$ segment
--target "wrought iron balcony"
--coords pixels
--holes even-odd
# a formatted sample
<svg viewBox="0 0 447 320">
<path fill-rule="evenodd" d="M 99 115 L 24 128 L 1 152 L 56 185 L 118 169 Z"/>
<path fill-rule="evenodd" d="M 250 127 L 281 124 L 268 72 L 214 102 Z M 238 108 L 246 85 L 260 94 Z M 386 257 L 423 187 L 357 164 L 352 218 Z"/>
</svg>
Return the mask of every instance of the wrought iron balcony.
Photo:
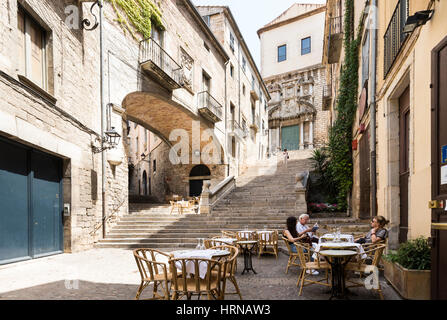
<svg viewBox="0 0 447 320">
<path fill-rule="evenodd" d="M 222 120 L 223 110 L 222 106 L 207 90 L 202 92 L 198 93 L 198 100 L 199 106 L 198 110 L 201 115 L 207 119 L 214 123 L 218 122 Z"/>
<path fill-rule="evenodd" d="M 339 62 L 343 43 L 343 16 L 337 17 L 331 17 L 329 23 L 328 47 L 328 61 L 330 64 Z"/>
<path fill-rule="evenodd" d="M 240 138 L 242 139 L 246 137 L 248 134 L 247 130 L 246 128 L 242 128 L 239 123 L 235 120 L 229 120 L 227 124 L 227 128 L 231 136 L 236 135 Z"/>
<path fill-rule="evenodd" d="M 140 66 L 161 84 L 164 87 L 171 90 L 176 89 L 181 87 L 181 83 L 182 67 L 173 59 L 169 55 L 158 43 L 151 38 L 149 38 L 140 42 Z"/>
<path fill-rule="evenodd" d="M 331 84 L 327 84 L 323 86 L 323 99 L 328 99 L 332 98 L 332 88 Z"/>
<path fill-rule="evenodd" d="M 256 133 L 259 129 L 259 116 L 255 116 L 255 119 L 254 117 L 253 122 L 250 126 L 251 129 L 255 130 Z"/>
<path fill-rule="evenodd" d="M 404 33 L 403 30 L 405 26 L 406 21 L 409 15 L 409 11 L 408 0 L 399 0 L 391 18 L 388 26 L 384 36 L 384 79 L 391 69 L 401 49 L 403 44 L 407 38 L 408 34 Z"/>
</svg>

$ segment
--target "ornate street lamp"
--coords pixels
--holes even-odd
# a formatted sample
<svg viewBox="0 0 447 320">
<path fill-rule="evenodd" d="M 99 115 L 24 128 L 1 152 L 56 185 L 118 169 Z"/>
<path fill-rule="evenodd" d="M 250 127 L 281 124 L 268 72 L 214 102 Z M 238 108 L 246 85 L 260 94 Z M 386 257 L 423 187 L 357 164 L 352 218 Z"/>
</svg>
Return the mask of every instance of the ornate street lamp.
<svg viewBox="0 0 447 320">
<path fill-rule="evenodd" d="M 111 129 L 104 132 L 104 136 L 102 137 L 101 144 L 102 146 L 98 148 L 97 146 L 92 145 L 92 149 L 94 153 L 100 153 L 106 150 L 115 148 L 118 146 L 121 136 L 118 132 L 115 131 L 114 127 L 111 127 Z"/>
</svg>

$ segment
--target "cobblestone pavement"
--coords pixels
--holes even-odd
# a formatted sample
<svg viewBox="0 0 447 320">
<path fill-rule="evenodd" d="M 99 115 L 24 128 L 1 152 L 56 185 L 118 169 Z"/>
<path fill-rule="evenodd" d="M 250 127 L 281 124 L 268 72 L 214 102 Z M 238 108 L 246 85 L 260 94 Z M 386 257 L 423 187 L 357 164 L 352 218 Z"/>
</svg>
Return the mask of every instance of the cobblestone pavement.
<svg viewBox="0 0 447 320">
<path fill-rule="evenodd" d="M 131 250 L 115 249 L 93 249 L 85 252 L 69 254 L 64 254 L 7 265 L 0 267 L 0 300 L 41 300 L 130 300 L 134 298 L 140 282 L 140 276 Z M 244 300 L 256 299 L 275 300 L 325 300 L 329 298 L 328 287 L 313 285 L 304 287 L 302 296 L 298 296 L 298 289 L 296 285 L 299 269 L 295 267 L 290 268 L 288 274 L 285 274 L 288 256 L 281 252 L 276 260 L 274 256 L 253 257 L 253 268 L 257 271 L 256 275 L 252 273 L 241 275 L 243 268 L 243 257 L 238 257 L 238 270 L 236 276 Z M 351 289 L 350 299 L 379 299 L 378 293 L 363 287 Z M 401 299 L 387 282 L 381 277 L 380 282 L 386 300 L 396 300 Z M 237 295 L 227 296 L 227 299 L 237 299 Z M 228 289 L 233 292 L 232 284 L 228 283 Z M 145 289 L 146 294 L 152 291 L 150 287 Z M 317 279 L 322 276 L 313 276 Z"/>
</svg>

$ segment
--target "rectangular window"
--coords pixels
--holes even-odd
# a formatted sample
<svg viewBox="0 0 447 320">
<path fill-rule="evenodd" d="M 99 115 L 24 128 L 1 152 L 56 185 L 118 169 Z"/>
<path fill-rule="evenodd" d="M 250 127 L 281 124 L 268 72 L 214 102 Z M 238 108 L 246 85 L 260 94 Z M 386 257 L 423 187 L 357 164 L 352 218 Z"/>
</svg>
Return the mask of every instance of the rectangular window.
<svg viewBox="0 0 447 320">
<path fill-rule="evenodd" d="M 202 91 L 204 91 L 210 93 L 211 79 L 211 77 L 204 71 L 203 70 L 202 77 L 203 77 L 202 82 Z"/>
<path fill-rule="evenodd" d="M 233 52 L 234 52 L 235 42 L 235 40 L 233 35 L 230 31 L 230 47 Z"/>
<path fill-rule="evenodd" d="M 242 57 L 242 69 L 245 73 L 246 69 L 246 61 L 244 57 Z"/>
<path fill-rule="evenodd" d="M 370 46 L 369 33 L 367 30 L 364 42 L 362 49 L 362 88 L 364 85 L 366 80 L 368 80 L 369 76 L 369 62 Z"/>
<path fill-rule="evenodd" d="M 156 160 L 153 160 L 153 172 L 156 172 Z"/>
<path fill-rule="evenodd" d="M 25 76 L 43 89 L 47 90 L 47 68 L 45 46 L 46 48 L 46 31 L 30 16 L 22 9 L 19 6 L 18 15 L 18 31 L 19 53 L 19 73 Z"/>
<path fill-rule="evenodd" d="M 233 79 L 234 76 L 234 67 L 231 63 L 230 68 L 230 74 Z"/>
<path fill-rule="evenodd" d="M 311 37 L 308 37 L 301 40 L 301 55 L 303 55 L 307 54 L 311 52 Z"/>
<path fill-rule="evenodd" d="M 210 47 L 208 46 L 206 42 L 204 42 L 204 46 L 207 51 L 209 52 L 210 51 Z"/>
<path fill-rule="evenodd" d="M 281 62 L 286 60 L 287 56 L 287 49 L 286 45 L 283 45 L 278 47 L 278 62 Z"/>
<path fill-rule="evenodd" d="M 202 17 L 205 22 L 209 27 L 210 25 L 210 15 L 207 15 Z"/>
</svg>

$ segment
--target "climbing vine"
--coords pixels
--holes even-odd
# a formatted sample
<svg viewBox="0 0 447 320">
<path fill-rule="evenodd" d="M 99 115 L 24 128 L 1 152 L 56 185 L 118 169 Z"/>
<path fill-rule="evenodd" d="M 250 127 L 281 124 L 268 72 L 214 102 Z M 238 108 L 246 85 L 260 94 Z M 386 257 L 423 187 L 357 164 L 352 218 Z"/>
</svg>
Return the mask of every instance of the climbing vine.
<svg viewBox="0 0 447 320">
<path fill-rule="evenodd" d="M 336 104 L 336 108 L 337 118 L 333 126 L 330 130 L 329 137 L 328 152 L 331 160 L 328 167 L 332 181 L 336 187 L 337 193 L 336 197 L 339 208 L 343 210 L 347 210 L 347 197 L 351 190 L 353 182 L 352 141 L 352 132 L 357 106 L 358 82 L 358 69 L 359 65 L 358 61 L 359 47 L 362 31 L 362 22 L 355 38 L 353 25 L 354 15 L 354 0 L 345 0 L 344 33 L 344 45 L 345 51 L 344 64 L 341 71 L 340 80 L 339 93 Z"/>
<path fill-rule="evenodd" d="M 136 32 L 141 34 L 144 38 L 148 38 L 151 36 L 152 24 L 164 31 L 164 27 L 161 18 L 162 14 L 157 4 L 150 0 L 105 0 L 111 3 L 117 16 L 117 20 L 125 32 L 129 31 L 135 39 L 138 39 Z"/>
</svg>

